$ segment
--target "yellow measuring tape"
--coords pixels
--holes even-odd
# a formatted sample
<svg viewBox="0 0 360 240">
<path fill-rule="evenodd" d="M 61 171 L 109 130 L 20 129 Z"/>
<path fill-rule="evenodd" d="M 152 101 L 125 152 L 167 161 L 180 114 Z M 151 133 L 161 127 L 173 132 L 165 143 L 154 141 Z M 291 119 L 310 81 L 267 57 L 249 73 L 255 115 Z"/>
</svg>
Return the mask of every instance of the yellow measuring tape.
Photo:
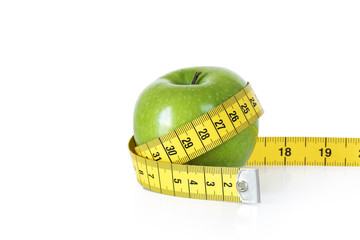
<svg viewBox="0 0 360 240">
<path fill-rule="evenodd" d="M 215 108 L 194 120 L 167 134 L 137 147 L 133 137 L 129 143 L 129 148 L 138 181 L 144 187 L 155 192 L 175 196 L 199 199 L 252 203 L 260 202 L 260 193 L 259 178 L 257 169 L 245 168 L 199 166 L 183 164 L 220 145 L 253 123 L 263 114 L 263 110 L 249 83 L 245 88 Z M 360 166 L 360 139 L 350 138 L 287 137 L 286 137 L 259 137 L 247 165 L 314 165 L 337 166 Z"/>
</svg>

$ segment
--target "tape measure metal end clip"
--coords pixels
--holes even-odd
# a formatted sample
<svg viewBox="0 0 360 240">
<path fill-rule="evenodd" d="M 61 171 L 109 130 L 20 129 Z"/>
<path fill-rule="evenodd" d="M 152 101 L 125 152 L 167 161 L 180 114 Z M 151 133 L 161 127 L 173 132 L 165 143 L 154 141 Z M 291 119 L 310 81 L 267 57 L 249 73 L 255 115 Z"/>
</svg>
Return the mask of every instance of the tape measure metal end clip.
<svg viewBox="0 0 360 240">
<path fill-rule="evenodd" d="M 243 203 L 259 203 L 261 202 L 260 197 L 260 191 L 259 176 L 258 169 L 243 168 L 239 170 L 237 177 L 236 185 L 238 193 L 240 198 Z"/>
</svg>

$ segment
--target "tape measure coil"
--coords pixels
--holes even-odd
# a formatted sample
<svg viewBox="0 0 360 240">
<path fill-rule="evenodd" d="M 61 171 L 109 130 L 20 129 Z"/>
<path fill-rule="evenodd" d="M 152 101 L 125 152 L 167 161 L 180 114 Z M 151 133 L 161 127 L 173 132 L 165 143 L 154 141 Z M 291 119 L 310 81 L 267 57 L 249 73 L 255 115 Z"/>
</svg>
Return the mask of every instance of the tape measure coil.
<svg viewBox="0 0 360 240">
<path fill-rule="evenodd" d="M 217 167 L 186 165 L 182 164 L 203 154 L 221 144 L 243 130 L 261 116 L 263 111 L 249 84 L 244 89 L 212 110 L 187 124 L 161 137 L 137 147 L 132 137 L 129 143 L 129 148 L 138 181 L 144 187 L 155 192 L 175 196 L 200 199 L 252 203 L 260 202 L 259 178 L 257 169 L 243 169 L 227 167 Z M 252 154 L 247 165 L 311 165 L 334 166 L 360 166 L 360 138 L 332 138 L 310 137 L 259 137 Z M 225 133 L 223 128 L 217 129 L 217 123 L 221 119 L 229 127 Z M 208 135 L 202 135 L 200 126 L 210 128 Z M 192 145 L 188 147 L 181 140 L 187 140 L 190 136 Z"/>
</svg>

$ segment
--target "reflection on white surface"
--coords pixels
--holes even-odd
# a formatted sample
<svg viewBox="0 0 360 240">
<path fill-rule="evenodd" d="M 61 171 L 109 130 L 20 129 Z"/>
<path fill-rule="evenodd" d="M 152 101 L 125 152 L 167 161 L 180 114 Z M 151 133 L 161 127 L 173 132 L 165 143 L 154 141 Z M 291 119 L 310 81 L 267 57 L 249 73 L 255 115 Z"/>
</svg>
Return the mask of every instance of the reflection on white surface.
<svg viewBox="0 0 360 240">
<path fill-rule="evenodd" d="M 259 168 L 262 203 L 254 205 L 243 205 L 238 209 L 236 230 L 238 234 L 243 236 L 249 234 L 250 236 L 267 237 L 267 234 L 282 235 L 284 231 L 289 232 L 293 231 L 297 233 L 297 237 L 307 237 L 307 233 L 316 230 L 320 237 L 326 235 L 330 237 L 341 236 L 351 233 L 344 233 L 343 229 L 348 228 L 357 229 L 357 221 L 353 220 L 360 214 L 358 204 L 360 201 L 360 168 L 352 167 L 299 166 L 255 166 Z M 300 228 L 304 228 L 304 231 L 299 231 Z"/>
<path fill-rule="evenodd" d="M 177 233 L 178 239 L 189 237 L 202 239 L 204 235 L 210 239 L 216 239 L 230 237 L 252 239 L 256 238 L 265 239 L 281 237 L 294 239 L 336 237 L 343 238 L 356 233 L 358 228 L 358 216 L 360 216 L 360 168 L 354 167 L 295 166 L 256 166 L 259 170 L 261 193 L 261 204 L 243 204 L 227 202 L 198 200 L 168 196 L 145 190 L 138 185 L 131 189 L 132 195 L 131 204 L 132 218 L 128 221 L 141 227 L 145 232 L 162 231 L 166 235 Z"/>
<path fill-rule="evenodd" d="M 340 167 L 318 166 L 259 166 L 262 201 L 264 204 L 287 203 L 302 203 L 305 201 L 309 201 L 316 203 L 334 201 L 338 199 L 349 202 L 353 201 L 355 196 L 358 198 L 359 193 L 353 184 L 360 183 L 360 168 L 352 167 Z"/>
<path fill-rule="evenodd" d="M 241 235 L 242 234 L 251 234 L 256 230 L 256 226 L 258 221 L 258 204 L 242 204 L 239 208 L 237 212 L 236 227 L 237 234 Z"/>
</svg>

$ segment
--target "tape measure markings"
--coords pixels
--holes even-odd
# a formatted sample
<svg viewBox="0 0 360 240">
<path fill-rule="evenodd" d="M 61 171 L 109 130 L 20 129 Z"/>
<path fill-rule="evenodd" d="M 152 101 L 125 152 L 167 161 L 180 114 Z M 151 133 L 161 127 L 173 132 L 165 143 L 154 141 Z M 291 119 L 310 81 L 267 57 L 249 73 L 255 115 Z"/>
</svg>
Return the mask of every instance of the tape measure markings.
<svg viewBox="0 0 360 240">
<path fill-rule="evenodd" d="M 258 114 L 256 108 L 255 110 L 255 106 L 258 104 L 255 102 L 255 97 L 250 98 L 248 95 L 248 91 L 246 88 L 245 93 L 246 96 L 249 100 L 251 108 L 252 107 L 258 118 L 260 117 Z"/>
<path fill-rule="evenodd" d="M 178 134 L 179 138 L 183 139 L 181 141 L 189 157 L 193 159 L 205 153 L 206 151 L 205 147 L 198 136 L 195 128 L 192 123 L 192 122 L 189 123 L 175 130 Z"/>
<path fill-rule="evenodd" d="M 239 102 L 240 100 L 241 99 L 242 100 L 244 99 L 240 96 L 237 97 L 238 94 L 237 93 L 234 97 L 240 108 L 240 109 L 244 116 L 248 124 L 250 125 L 250 123 L 246 115 L 246 111 L 245 113 L 244 108 L 245 107 L 248 105 L 245 103 L 242 105 L 241 106 Z M 243 93 L 242 91 L 241 93 Z M 239 98 L 240 98 L 239 100 L 238 97 Z"/>
<path fill-rule="evenodd" d="M 138 182 L 147 189 L 160 193 L 168 195 L 189 198 L 203 199 L 225 201 L 241 202 L 237 194 L 236 185 L 236 179 L 239 168 L 235 168 L 198 166 L 174 164 L 166 162 L 160 162 L 145 158 L 137 155 L 134 151 L 135 141 L 134 143 L 133 137 L 129 143 L 129 147 Z"/>
<path fill-rule="evenodd" d="M 356 138 L 340 138 L 318 137 L 259 137 L 252 155 L 248 161 L 248 165 L 312 165 L 335 166 L 360 166 L 360 139 Z"/>
<path fill-rule="evenodd" d="M 220 139 L 221 143 L 220 144 L 224 142 L 224 141 L 219 133 L 218 128 L 214 123 L 213 119 L 210 117 L 209 113 L 207 113 L 207 115 L 209 118 L 213 126 L 214 126 L 217 133 Z M 218 123 L 217 121 L 216 123 Z"/>
<path fill-rule="evenodd" d="M 230 119 L 229 114 L 224 105 L 223 103 L 222 105 L 226 113 L 229 118 L 227 118 L 231 124 L 230 126 L 233 126 L 233 130 L 230 131 L 229 136 L 230 134 L 229 138 L 230 138 L 238 133 L 239 133 L 239 132 L 235 126 L 233 121 Z"/>
<path fill-rule="evenodd" d="M 180 149 L 184 149 L 183 150 L 185 153 L 188 159 L 190 159 L 190 157 L 187 152 L 184 146 L 182 145 L 184 144 L 179 144 L 181 145 Z M 174 132 L 176 136 L 179 141 L 180 143 L 181 141 L 176 131 L 174 131 Z"/>
<path fill-rule="evenodd" d="M 161 185 L 161 190 L 163 194 L 165 194 L 175 196 L 174 186 L 172 181 L 169 182 L 168 178 L 169 179 L 173 179 L 172 166 L 171 164 L 167 164 L 160 162 L 156 162 L 158 163 L 159 171 L 159 182 Z"/>
<path fill-rule="evenodd" d="M 137 178 L 140 184 L 153 191 L 169 195 L 200 199 L 241 202 L 237 193 L 236 184 L 236 175 L 240 168 L 214 167 L 173 164 L 166 162 L 158 162 L 136 155 L 132 149 L 131 154 L 136 173 Z M 315 165 L 338 166 L 360 166 L 360 139 L 350 138 L 331 138 L 309 137 L 259 137 L 253 153 L 248 162 L 247 166 L 254 165 L 296 165 Z M 134 149 L 135 144 L 132 139 L 133 143 L 129 143 L 130 148 Z"/>
<path fill-rule="evenodd" d="M 234 99 L 229 99 L 231 100 L 227 101 L 223 104 L 225 107 L 226 112 L 228 113 L 228 117 L 229 117 L 237 133 L 241 132 L 241 126 L 248 126 L 244 124 L 246 123 L 245 122 L 243 123 L 240 118 L 237 114 L 239 111 L 242 112 L 239 104 L 236 104 L 236 100 Z M 240 121 L 237 121 L 238 120 Z"/>
<path fill-rule="evenodd" d="M 233 126 L 225 109 L 222 104 L 221 104 L 219 108 L 215 108 L 214 111 L 210 111 L 209 114 L 210 119 L 212 119 L 213 123 L 216 128 L 218 132 L 219 136 L 223 136 L 221 138 L 223 142 L 226 141 L 237 134 L 235 127 Z M 230 127 L 232 126 L 233 128 Z"/>
</svg>

